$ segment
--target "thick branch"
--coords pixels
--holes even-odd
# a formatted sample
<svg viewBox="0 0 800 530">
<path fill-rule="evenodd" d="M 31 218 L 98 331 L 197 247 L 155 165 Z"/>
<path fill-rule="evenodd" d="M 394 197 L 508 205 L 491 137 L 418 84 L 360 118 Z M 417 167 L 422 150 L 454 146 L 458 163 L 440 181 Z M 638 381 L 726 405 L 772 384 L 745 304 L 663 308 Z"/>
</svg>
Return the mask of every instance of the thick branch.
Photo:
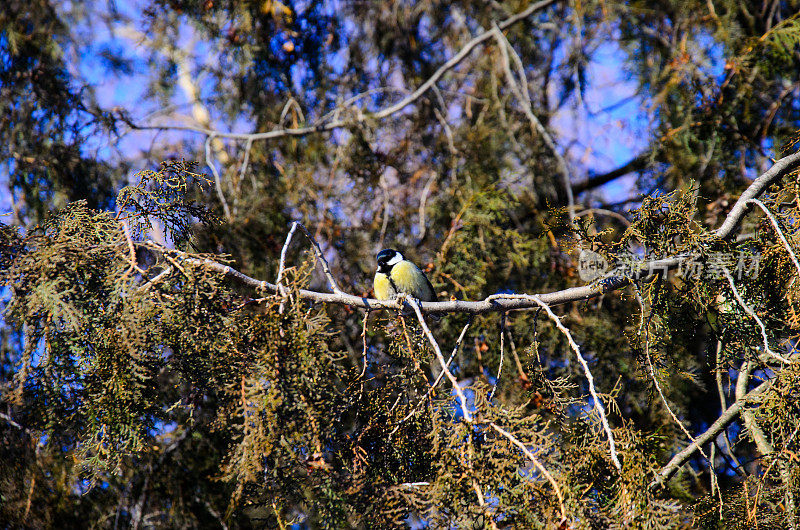
<svg viewBox="0 0 800 530">
<path fill-rule="evenodd" d="M 716 232 L 717 237 L 721 239 L 727 238 L 738 224 L 745 212 L 749 204 L 748 201 L 759 196 L 780 176 L 797 165 L 800 160 L 800 151 L 799 151 L 778 160 L 770 169 L 753 181 L 753 183 L 743 192 L 721 226 Z"/>
<path fill-rule="evenodd" d="M 647 165 L 649 158 L 649 153 L 644 153 L 637 156 L 621 166 L 609 172 L 588 177 L 587 179 L 572 185 L 572 189 L 575 194 L 578 194 L 588 190 L 596 188 L 630 173 L 644 169 Z"/>
<path fill-rule="evenodd" d="M 590 299 L 626 286 L 633 281 L 643 279 L 659 272 L 677 268 L 682 260 L 678 256 L 644 263 L 642 269 L 628 276 L 606 278 L 594 284 L 569 288 L 561 291 L 532 295 L 496 294 L 479 301 L 468 301 L 456 300 L 441 302 L 420 302 L 420 309 L 427 313 L 456 313 L 479 314 L 536 308 L 540 307 L 539 301 L 550 306 Z M 746 212 L 749 200 L 758 196 L 773 182 L 800 162 L 800 150 L 777 161 L 775 165 L 754 181 L 742 194 L 715 235 L 722 239 L 729 237 L 739 223 Z M 299 290 L 300 298 L 316 302 L 340 304 L 364 309 L 399 308 L 403 302 L 395 300 L 379 300 L 356 296 L 342 292 L 327 293 L 305 290 Z M 248 276 L 233 268 L 210 259 L 186 257 L 183 262 L 215 270 L 244 285 L 271 293 L 280 293 L 277 285 Z M 153 244 L 154 248 L 166 251 L 163 247 Z"/>
</svg>

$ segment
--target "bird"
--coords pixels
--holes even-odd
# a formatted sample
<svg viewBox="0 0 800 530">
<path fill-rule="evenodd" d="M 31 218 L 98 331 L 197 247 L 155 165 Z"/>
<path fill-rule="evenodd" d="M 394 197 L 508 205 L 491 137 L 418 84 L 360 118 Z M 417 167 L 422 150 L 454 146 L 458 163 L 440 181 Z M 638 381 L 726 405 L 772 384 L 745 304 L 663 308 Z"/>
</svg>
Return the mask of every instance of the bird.
<svg viewBox="0 0 800 530">
<path fill-rule="evenodd" d="M 402 292 L 424 302 L 436 302 L 437 298 L 431 283 L 417 265 L 406 259 L 399 251 L 390 248 L 381 250 L 377 255 L 377 269 L 374 279 L 374 292 L 377 299 L 382 300 L 390 300 Z"/>
</svg>

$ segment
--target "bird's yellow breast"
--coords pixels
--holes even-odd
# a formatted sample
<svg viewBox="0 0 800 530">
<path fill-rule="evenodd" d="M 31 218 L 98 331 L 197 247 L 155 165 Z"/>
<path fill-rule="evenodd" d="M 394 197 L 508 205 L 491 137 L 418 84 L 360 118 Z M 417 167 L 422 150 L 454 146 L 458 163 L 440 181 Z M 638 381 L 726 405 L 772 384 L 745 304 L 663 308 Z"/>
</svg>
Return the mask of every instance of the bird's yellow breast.
<svg viewBox="0 0 800 530">
<path fill-rule="evenodd" d="M 384 274 L 380 272 L 376 272 L 374 279 L 374 289 L 375 297 L 380 300 L 388 300 L 393 298 L 396 294 L 388 277 Z"/>
</svg>

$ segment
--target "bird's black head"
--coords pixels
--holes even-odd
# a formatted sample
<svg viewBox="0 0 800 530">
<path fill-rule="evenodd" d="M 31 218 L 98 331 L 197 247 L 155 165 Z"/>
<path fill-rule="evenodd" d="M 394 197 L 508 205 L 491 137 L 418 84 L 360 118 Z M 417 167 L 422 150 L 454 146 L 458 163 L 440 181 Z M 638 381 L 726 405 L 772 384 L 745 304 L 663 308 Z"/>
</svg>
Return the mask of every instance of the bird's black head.
<svg viewBox="0 0 800 530">
<path fill-rule="evenodd" d="M 403 259 L 402 255 L 399 251 L 392 249 L 383 249 L 377 254 L 378 271 L 387 274 L 391 271 L 392 267 Z"/>
</svg>

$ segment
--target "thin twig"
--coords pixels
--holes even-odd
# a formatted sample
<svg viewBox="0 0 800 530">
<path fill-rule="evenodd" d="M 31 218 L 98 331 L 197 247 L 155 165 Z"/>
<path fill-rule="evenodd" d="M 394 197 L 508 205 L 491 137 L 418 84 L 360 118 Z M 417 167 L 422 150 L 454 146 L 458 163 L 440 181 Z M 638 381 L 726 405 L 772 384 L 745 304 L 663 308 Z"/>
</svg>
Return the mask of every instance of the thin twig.
<svg viewBox="0 0 800 530">
<path fill-rule="evenodd" d="M 583 357 L 569 330 L 562 324 L 559 318 L 555 315 L 547 304 L 542 301 L 539 297 L 535 296 L 536 301 L 545 311 L 556 326 L 566 337 L 570 346 L 575 353 L 579 362 L 583 368 L 584 373 L 589 385 L 589 390 L 594 402 L 594 408 L 597 412 L 608 440 L 611 459 L 617 469 L 621 471 L 621 465 L 618 458 L 614 438 L 606 417 L 605 411 L 598 395 L 595 389 L 593 376 L 586 361 Z"/>
<path fill-rule="evenodd" d="M 15 421 L 8 415 L 0 412 L 0 418 L 4 419 L 7 423 L 16 428 L 23 431 L 28 432 L 28 430 L 24 427 Z"/>
<path fill-rule="evenodd" d="M 297 222 L 293 222 L 281 251 L 279 266 L 276 282 L 279 292 L 283 295 L 285 295 L 286 289 L 281 283 L 285 269 L 286 256 L 288 248 L 299 223 Z"/>
<path fill-rule="evenodd" d="M 129 259 L 131 266 L 125 274 L 127 275 L 131 270 L 135 270 L 141 274 L 146 273 L 138 266 L 136 253 L 133 241 L 131 237 L 130 231 L 127 220 L 123 219 L 118 221 L 122 229 L 123 234 L 128 246 L 129 254 Z"/>
<path fill-rule="evenodd" d="M 390 437 L 399 429 L 402 424 L 417 413 L 422 403 L 433 393 L 443 377 L 445 376 L 445 371 L 441 370 L 433 384 L 431 384 L 424 396 L 419 401 L 418 405 L 413 409 L 402 419 L 398 423 L 390 433 Z M 470 314 L 467 322 L 463 328 L 456 342 L 450 357 L 445 364 L 448 368 L 459 350 L 461 344 L 473 320 L 473 315 Z"/>
<path fill-rule="evenodd" d="M 756 204 L 761 208 L 769 219 L 775 230 L 777 235 L 789 254 L 798 272 L 800 275 L 800 263 L 797 258 L 791 247 L 787 241 L 777 221 L 765 204 L 756 198 L 746 200 L 745 204 Z"/>
<path fill-rule="evenodd" d="M 452 352 L 446 364 L 448 368 L 457 353 L 464 338 L 471 324 L 473 319 L 473 315 L 469 315 L 468 321 L 463 328 L 456 342 Z M 426 394 L 425 398 L 434 390 L 446 373 L 442 370 L 431 387 Z"/>
<path fill-rule="evenodd" d="M 211 150 L 211 143 L 217 135 L 213 133 L 206 138 L 204 149 L 206 164 L 211 170 L 214 177 L 216 191 L 222 205 L 226 219 L 230 222 L 232 218 L 231 212 L 222 190 L 221 177 L 217 169 Z"/>
<path fill-rule="evenodd" d="M 382 174 L 379 180 L 379 184 L 383 195 L 382 208 L 382 220 L 378 247 L 383 248 L 384 241 L 389 219 L 389 206 L 390 206 L 388 186 L 384 175 Z"/>
<path fill-rule="evenodd" d="M 504 311 L 500 316 L 500 358 L 498 370 L 495 381 L 495 383 L 489 396 L 489 400 L 490 402 L 493 398 L 496 390 L 499 383 L 503 365 L 504 357 L 504 340 L 506 324 L 506 314 Z"/>
<path fill-rule="evenodd" d="M 696 437 L 695 441 L 674 456 L 657 474 L 648 487 L 653 488 L 662 485 L 685 463 L 698 451 L 699 447 L 714 439 L 723 430 L 736 419 L 743 407 L 747 404 L 752 403 L 772 386 L 774 380 L 767 380 L 728 407 L 704 433 Z"/>
<path fill-rule="evenodd" d="M 532 127 L 542 138 L 555 157 L 564 186 L 568 204 L 570 220 L 573 221 L 575 216 L 575 203 L 573 194 L 569 169 L 565 159 L 560 153 L 554 140 L 531 109 L 531 102 L 521 61 L 499 26 L 495 25 L 492 30 L 503 58 L 503 66 L 510 87 L 521 104 L 523 112 L 528 119 Z M 521 78 L 519 83 L 515 78 L 509 62 L 509 51 L 515 58 Z"/>
<path fill-rule="evenodd" d="M 760 454 L 765 457 L 775 454 L 775 448 L 757 422 L 754 412 L 743 407 L 740 413 L 745 427 L 753 439 Z M 770 463 L 768 470 L 764 472 L 763 477 L 769 475 L 769 470 L 777 461 L 779 466 L 779 474 L 786 490 L 786 496 L 789 518 L 789 528 L 796 529 L 794 498 L 792 487 L 791 471 L 776 459 Z M 740 369 L 735 391 L 737 401 L 743 399 L 752 373 L 757 364 L 752 361 L 745 361 Z M 754 506 L 758 506 L 758 499 L 763 481 L 760 482 L 756 493 Z"/>
<path fill-rule="evenodd" d="M 362 378 L 364 377 L 367 367 L 367 335 L 366 337 L 367 329 L 367 324 L 370 311 L 366 309 L 363 322 L 362 336 L 361 334 L 363 345 L 362 357 L 363 359 L 363 367 L 359 377 Z"/>
<path fill-rule="evenodd" d="M 162 271 L 142 285 L 139 288 L 140 291 L 143 291 L 158 283 L 160 281 L 166 276 L 170 274 L 173 270 L 172 266 L 168 266 Z"/>
<path fill-rule="evenodd" d="M 436 355 L 445 374 L 452 385 L 459 399 L 463 416 L 467 422 L 472 422 L 472 417 L 469 412 L 466 398 L 458 382 L 449 370 L 449 369 L 438 344 L 424 320 L 424 317 L 416 300 L 403 294 L 397 297 L 409 304 L 414 310 L 418 318 L 420 324 L 424 332 L 432 346 Z"/>
<path fill-rule="evenodd" d="M 722 267 L 722 271 L 726 278 L 731 288 L 736 299 L 747 314 L 756 320 L 761 332 L 765 353 L 773 357 L 786 364 L 793 364 L 794 362 L 775 352 L 769 347 L 768 338 L 766 334 L 766 328 L 763 322 L 749 305 L 745 303 L 738 291 L 730 274 L 726 267 Z"/>
<path fill-rule="evenodd" d="M 561 517 L 561 523 L 567 520 L 563 496 L 557 483 L 553 477 L 526 446 L 509 432 L 492 422 L 489 424 L 493 429 L 506 438 L 514 445 L 518 447 L 540 472 L 550 483 L 553 487 L 559 502 Z"/>
<path fill-rule="evenodd" d="M 508 337 L 509 344 L 511 352 L 515 362 L 516 368 L 517 368 L 520 381 L 524 383 L 530 381 L 523 367 L 520 359 L 518 355 L 513 335 L 509 326 L 507 326 L 505 331 Z"/>
<path fill-rule="evenodd" d="M 718 393 L 720 400 L 721 410 L 727 409 L 727 401 L 722 378 L 721 361 L 722 342 L 717 339 L 716 356 L 716 367 L 715 371 Z M 733 452 L 732 446 L 727 428 L 723 430 L 723 437 L 725 444 L 725 448 L 728 455 L 736 466 L 736 471 L 743 476 L 747 476 L 741 463 Z"/>
<path fill-rule="evenodd" d="M 650 353 L 649 342 L 649 330 L 652 317 L 652 303 L 646 325 L 644 322 L 646 310 L 644 303 L 638 288 L 635 288 L 635 293 L 641 309 L 640 326 L 639 335 L 644 329 L 644 346 L 649 373 L 653 381 L 661 400 L 670 416 L 688 438 L 693 442 L 695 441 L 694 437 L 688 431 L 672 410 L 662 390 L 656 374 Z M 713 470 L 713 464 L 705 453 L 701 447 L 699 450 L 703 457 L 711 464 Z"/>
<path fill-rule="evenodd" d="M 377 120 L 383 119 L 397 113 L 416 101 L 435 85 L 438 80 L 467 57 L 476 47 L 493 37 L 493 32 L 489 30 L 480 33 L 467 43 L 450 59 L 444 63 L 421 85 L 413 92 L 398 102 L 371 114 L 366 114 L 359 112 L 355 119 L 347 120 L 336 120 L 325 123 L 317 123 L 306 127 L 286 128 L 260 133 L 239 133 L 216 131 L 206 127 L 166 125 L 149 125 L 143 126 L 131 122 L 123 116 L 118 116 L 135 130 L 180 130 L 213 136 L 220 138 L 226 138 L 257 141 L 292 136 L 303 136 L 316 133 L 327 132 L 337 129 L 351 126 L 364 121 L 368 117 Z M 543 0 L 531 5 L 523 11 L 504 20 L 496 25 L 502 30 L 555 3 L 557 0 Z"/>
<path fill-rule="evenodd" d="M 316 240 L 308 231 L 302 223 L 296 221 L 294 224 L 301 229 L 309 241 L 311 243 L 317 257 L 320 260 L 323 272 L 327 279 L 329 284 L 329 288 L 333 291 L 334 294 L 341 295 L 345 294 L 339 287 L 332 273 L 329 265 L 324 255 L 320 246 Z"/>
<path fill-rule="evenodd" d="M 631 226 L 631 222 L 625 217 L 621 214 L 617 212 L 610 210 L 599 208 L 589 208 L 584 210 L 576 212 L 574 216 L 578 217 L 590 214 L 597 215 L 597 214 L 612 217 L 618 220 L 627 227 Z"/>
<path fill-rule="evenodd" d="M 238 203 L 241 190 L 241 186 L 246 174 L 248 168 L 253 141 L 252 139 L 248 139 L 245 146 L 245 152 L 242 164 L 240 170 L 238 180 L 235 187 L 234 204 L 234 215 L 238 214 Z"/>
<path fill-rule="evenodd" d="M 426 226 L 426 203 L 431 189 L 436 177 L 436 172 L 433 171 L 422 191 L 419 207 L 419 214 L 418 229 L 419 233 L 418 237 L 418 241 L 422 242 L 425 236 L 427 227 Z"/>
<path fill-rule="evenodd" d="M 645 315 L 646 309 L 638 287 L 634 285 L 634 291 L 640 306 L 641 313 L 639 329 L 639 336 L 644 329 L 644 346 L 649 373 L 652 379 L 663 404 L 670 416 L 692 443 L 696 442 L 695 438 L 690 433 L 672 410 L 663 392 L 660 384 L 656 375 L 650 352 L 650 346 L 649 331 L 651 322 L 653 315 L 652 304 L 653 306 L 652 298 L 656 293 L 652 294 L 649 314 L 645 325 Z M 711 480 L 712 494 L 715 490 L 719 491 L 713 459 L 708 456 L 702 448 L 702 446 L 698 446 L 699 453 L 709 462 L 711 470 Z M 654 289 L 658 289 L 657 285 Z"/>
</svg>

